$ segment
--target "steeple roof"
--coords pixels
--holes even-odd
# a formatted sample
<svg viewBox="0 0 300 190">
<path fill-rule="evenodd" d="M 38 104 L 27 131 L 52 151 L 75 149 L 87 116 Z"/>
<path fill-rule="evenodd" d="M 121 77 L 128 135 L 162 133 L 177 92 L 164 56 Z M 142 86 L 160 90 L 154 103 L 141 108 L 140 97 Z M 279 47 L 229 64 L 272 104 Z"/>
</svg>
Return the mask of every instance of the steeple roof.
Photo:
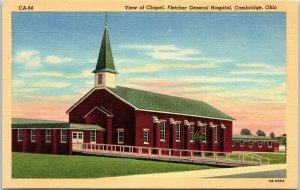
<svg viewBox="0 0 300 190">
<path fill-rule="evenodd" d="M 96 68 L 93 72 L 93 73 L 102 72 L 108 72 L 118 74 L 118 73 L 115 69 L 112 53 L 110 43 L 108 32 L 108 28 L 107 15 L 106 16 L 105 24 L 104 28 L 104 32 L 103 36 L 100 50 L 99 54 Z"/>
</svg>

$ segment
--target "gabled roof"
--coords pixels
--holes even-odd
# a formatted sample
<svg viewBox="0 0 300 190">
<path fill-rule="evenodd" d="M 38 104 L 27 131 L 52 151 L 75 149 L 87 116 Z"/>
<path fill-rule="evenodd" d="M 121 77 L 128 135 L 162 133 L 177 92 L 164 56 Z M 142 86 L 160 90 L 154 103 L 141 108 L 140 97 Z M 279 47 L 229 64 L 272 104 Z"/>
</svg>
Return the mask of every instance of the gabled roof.
<svg viewBox="0 0 300 190">
<path fill-rule="evenodd" d="M 204 102 L 196 100 L 189 99 L 172 96 L 166 95 L 145 91 L 129 88 L 118 86 L 115 88 L 107 88 L 112 92 L 129 103 L 142 110 L 161 112 L 169 112 L 175 114 L 180 114 L 196 116 L 223 119 L 229 120 L 233 120 L 235 119 L 217 109 Z"/>
<path fill-rule="evenodd" d="M 232 138 L 232 140 L 264 140 L 273 141 L 277 141 L 277 140 L 270 138 L 272 137 L 263 136 L 247 135 L 233 135 Z"/>
<path fill-rule="evenodd" d="M 71 123 L 60 121 L 45 120 L 41 120 L 22 118 L 12 118 L 12 128 L 15 129 L 21 128 L 24 129 L 69 129 L 88 130 L 95 130 L 104 131 L 106 130 L 102 127 L 98 125 L 80 124 Z"/>
<path fill-rule="evenodd" d="M 104 32 L 103 36 L 100 50 L 97 62 L 96 68 L 93 72 L 93 73 L 102 72 L 109 72 L 117 74 L 118 73 L 115 69 L 110 43 L 107 26 L 107 18 L 105 22 Z"/>
</svg>

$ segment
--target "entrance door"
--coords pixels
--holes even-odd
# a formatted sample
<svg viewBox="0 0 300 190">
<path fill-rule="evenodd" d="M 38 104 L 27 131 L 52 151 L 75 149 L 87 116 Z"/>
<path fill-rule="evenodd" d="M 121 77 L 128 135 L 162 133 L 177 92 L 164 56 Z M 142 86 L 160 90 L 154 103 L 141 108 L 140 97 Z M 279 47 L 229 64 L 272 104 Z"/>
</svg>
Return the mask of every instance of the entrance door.
<svg viewBox="0 0 300 190">
<path fill-rule="evenodd" d="M 83 132 L 72 132 L 72 149 L 75 150 L 80 150 L 82 149 L 83 141 Z"/>
</svg>

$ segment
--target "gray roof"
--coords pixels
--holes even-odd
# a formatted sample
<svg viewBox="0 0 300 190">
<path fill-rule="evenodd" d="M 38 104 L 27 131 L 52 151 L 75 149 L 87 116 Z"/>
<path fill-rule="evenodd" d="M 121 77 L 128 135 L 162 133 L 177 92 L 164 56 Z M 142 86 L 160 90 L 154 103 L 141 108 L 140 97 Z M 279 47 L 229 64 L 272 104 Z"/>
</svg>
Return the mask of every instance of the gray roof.
<svg viewBox="0 0 300 190">
<path fill-rule="evenodd" d="M 98 125 L 81 124 L 71 123 L 60 121 L 46 120 L 42 120 L 23 118 L 12 118 L 12 128 L 15 129 L 22 128 L 22 129 L 26 128 L 31 129 L 46 129 L 44 128 L 51 129 L 69 129 L 88 130 L 94 130 L 105 131 L 105 128 L 102 127 Z"/>
</svg>

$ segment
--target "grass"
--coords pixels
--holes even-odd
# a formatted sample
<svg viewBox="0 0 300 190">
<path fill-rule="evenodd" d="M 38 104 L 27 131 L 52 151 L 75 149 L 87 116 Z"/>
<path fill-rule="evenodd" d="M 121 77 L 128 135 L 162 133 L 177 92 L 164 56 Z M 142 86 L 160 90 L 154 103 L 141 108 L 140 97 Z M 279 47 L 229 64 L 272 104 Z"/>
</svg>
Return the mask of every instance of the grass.
<svg viewBox="0 0 300 190">
<path fill-rule="evenodd" d="M 156 161 L 140 160 L 121 158 L 114 158 L 94 156 L 71 155 L 73 156 L 65 155 L 35 154 L 27 153 L 21 153 L 13 152 L 12 157 L 12 177 L 15 178 L 91 178 L 108 177 L 141 174 L 157 173 L 172 172 L 194 170 L 199 170 L 217 168 L 219 168 L 214 166 L 173 163 Z"/>
<path fill-rule="evenodd" d="M 270 164 L 282 164 L 286 163 L 286 157 L 284 153 L 254 153 L 260 156 L 266 157 L 270 159 Z"/>
<path fill-rule="evenodd" d="M 255 152 L 254 154 L 270 159 L 270 164 L 282 164 L 286 163 L 286 160 L 285 153 L 277 153 L 267 152 L 261 153 Z M 236 155 L 231 155 L 230 158 L 232 160 L 239 160 L 238 158 L 238 154 L 234 154 Z M 225 155 L 218 155 L 217 158 L 220 159 L 226 159 Z M 251 158 L 245 156 L 245 161 L 251 161 Z M 212 158 L 214 157 L 212 155 L 208 155 L 205 157 Z M 244 154 L 241 151 L 240 155 Z M 262 159 L 262 161 L 267 161 L 264 159 Z M 240 158 L 241 161 L 242 157 L 242 155 Z M 256 161 L 258 160 L 253 159 Z M 246 153 L 248 152 L 243 152 Z"/>
</svg>

